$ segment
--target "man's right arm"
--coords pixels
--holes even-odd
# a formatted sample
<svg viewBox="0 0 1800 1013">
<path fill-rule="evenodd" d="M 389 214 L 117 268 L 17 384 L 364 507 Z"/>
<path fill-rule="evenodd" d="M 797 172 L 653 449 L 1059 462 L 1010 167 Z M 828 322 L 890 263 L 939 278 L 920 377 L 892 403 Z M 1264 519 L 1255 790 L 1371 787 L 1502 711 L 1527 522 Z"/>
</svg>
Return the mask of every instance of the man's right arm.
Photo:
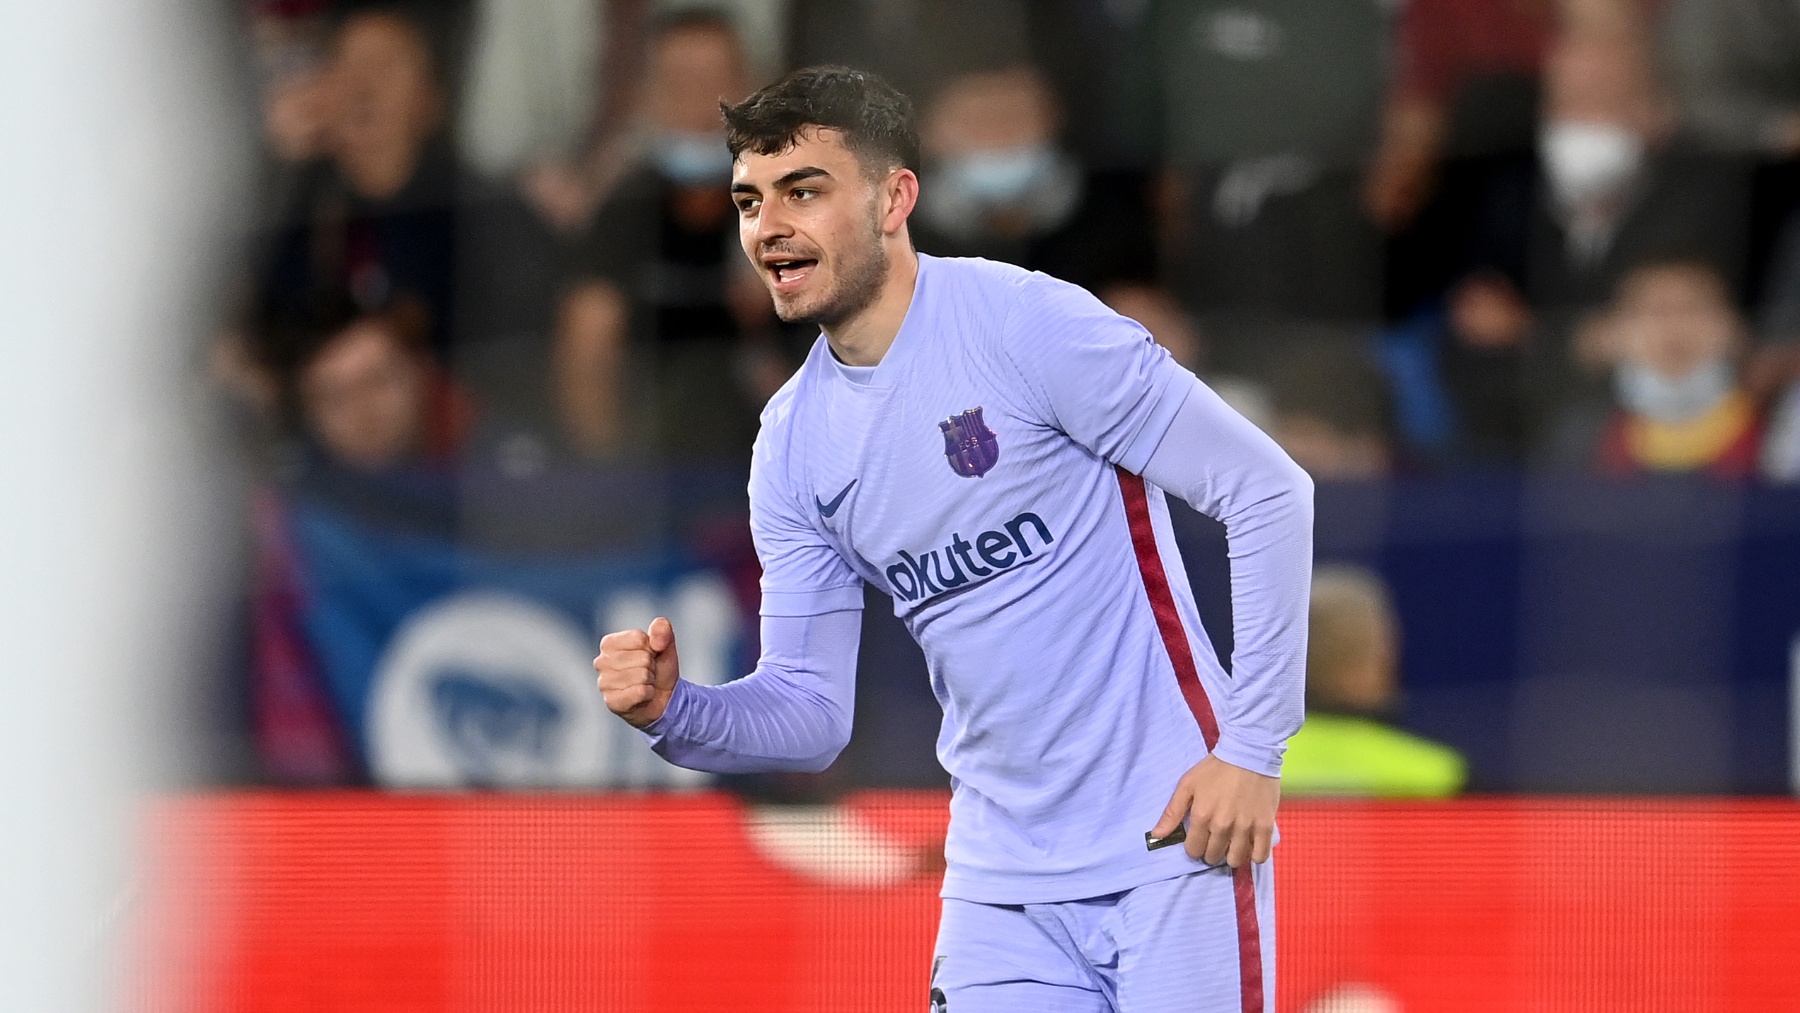
<svg viewBox="0 0 1800 1013">
<path fill-rule="evenodd" d="M 715 688 L 676 680 L 662 715 L 642 726 L 657 753 L 679 766 L 716 773 L 825 770 L 850 740 L 856 664 L 861 622 L 861 611 L 839 611 L 807 617 L 764 617 L 761 622 L 762 656 L 753 674 Z"/>
<path fill-rule="evenodd" d="M 648 734 L 656 751 L 677 765 L 718 773 L 824 770 L 850 739 L 863 590 L 861 578 L 819 532 L 784 479 L 782 456 L 770 452 L 771 429 L 766 423 L 753 456 L 750 483 L 751 527 L 762 569 L 761 656 L 754 673 L 716 688 L 679 681 L 673 631 L 663 619 L 647 630 L 608 635 L 595 664 L 609 709 Z"/>
</svg>

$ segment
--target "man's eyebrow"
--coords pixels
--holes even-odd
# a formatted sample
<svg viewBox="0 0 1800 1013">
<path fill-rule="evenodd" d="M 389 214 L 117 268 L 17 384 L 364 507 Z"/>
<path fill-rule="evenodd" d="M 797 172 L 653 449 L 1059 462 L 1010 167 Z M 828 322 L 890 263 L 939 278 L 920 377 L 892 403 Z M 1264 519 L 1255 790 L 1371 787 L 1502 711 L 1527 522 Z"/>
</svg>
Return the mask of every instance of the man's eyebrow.
<svg viewBox="0 0 1800 1013">
<path fill-rule="evenodd" d="M 829 177 L 830 173 L 821 167 L 813 166 L 807 166 L 789 172 L 775 181 L 774 185 L 775 189 L 785 189 L 805 180 L 821 177 Z"/>
<path fill-rule="evenodd" d="M 831 175 L 827 169 L 815 166 L 808 166 L 790 171 L 773 182 L 772 187 L 777 190 L 785 189 L 805 180 L 823 177 L 829 179 Z M 760 188 L 748 182 L 739 181 L 731 184 L 730 191 L 733 195 L 740 194 L 756 195 L 761 192 Z"/>
</svg>

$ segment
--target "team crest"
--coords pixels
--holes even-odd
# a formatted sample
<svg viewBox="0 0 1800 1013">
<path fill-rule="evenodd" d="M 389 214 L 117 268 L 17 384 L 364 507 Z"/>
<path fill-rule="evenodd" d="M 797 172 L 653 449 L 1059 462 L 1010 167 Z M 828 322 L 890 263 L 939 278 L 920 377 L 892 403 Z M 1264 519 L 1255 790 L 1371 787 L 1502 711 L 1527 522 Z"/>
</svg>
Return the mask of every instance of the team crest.
<svg viewBox="0 0 1800 1013">
<path fill-rule="evenodd" d="M 983 407 L 977 407 L 948 418 L 938 424 L 945 440 L 945 454 L 953 471 L 961 477 L 982 477 L 999 461 L 999 449 L 996 435 L 983 421 Z"/>
</svg>

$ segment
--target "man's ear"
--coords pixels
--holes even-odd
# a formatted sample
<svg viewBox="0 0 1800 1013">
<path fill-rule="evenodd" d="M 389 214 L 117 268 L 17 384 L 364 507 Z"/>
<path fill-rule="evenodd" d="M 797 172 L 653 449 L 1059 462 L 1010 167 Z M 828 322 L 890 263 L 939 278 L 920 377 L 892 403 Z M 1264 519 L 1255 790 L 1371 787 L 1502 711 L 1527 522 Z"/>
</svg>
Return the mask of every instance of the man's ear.
<svg viewBox="0 0 1800 1013">
<path fill-rule="evenodd" d="M 904 227 L 918 200 L 919 190 L 918 176 L 911 170 L 903 167 L 891 173 L 881 184 L 881 197 L 885 210 L 881 222 L 881 229 L 884 235 L 894 235 Z"/>
</svg>

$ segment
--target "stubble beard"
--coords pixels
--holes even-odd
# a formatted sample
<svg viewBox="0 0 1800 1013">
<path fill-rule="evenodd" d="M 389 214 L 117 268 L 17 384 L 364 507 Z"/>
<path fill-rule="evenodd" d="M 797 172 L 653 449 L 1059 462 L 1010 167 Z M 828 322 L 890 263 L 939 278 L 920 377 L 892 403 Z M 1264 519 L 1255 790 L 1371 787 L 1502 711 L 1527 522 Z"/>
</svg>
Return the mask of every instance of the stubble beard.
<svg viewBox="0 0 1800 1013">
<path fill-rule="evenodd" d="M 778 301 L 776 307 L 777 315 L 783 322 L 832 328 L 857 315 L 870 306 L 880 294 L 889 269 L 889 260 L 879 225 L 879 218 L 872 215 L 868 242 L 853 259 L 844 259 L 838 283 L 832 291 L 821 296 L 818 305 L 782 307 Z"/>
</svg>

